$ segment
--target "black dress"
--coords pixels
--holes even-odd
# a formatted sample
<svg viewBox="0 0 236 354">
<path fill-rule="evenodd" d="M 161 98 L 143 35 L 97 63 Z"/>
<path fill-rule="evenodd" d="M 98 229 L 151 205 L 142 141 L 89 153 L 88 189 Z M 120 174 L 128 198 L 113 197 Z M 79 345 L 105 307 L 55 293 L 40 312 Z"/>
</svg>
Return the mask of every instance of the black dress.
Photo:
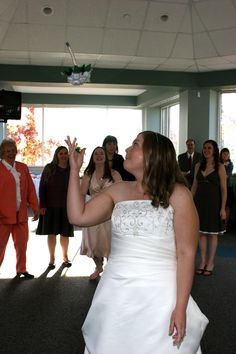
<svg viewBox="0 0 236 354">
<path fill-rule="evenodd" d="M 112 160 L 112 169 L 113 169 L 119 172 L 121 176 L 123 181 L 134 181 L 135 179 L 135 178 L 132 174 L 125 170 L 123 166 L 124 160 L 123 156 L 119 154 L 115 153 Z"/>
<path fill-rule="evenodd" d="M 208 234 L 221 234 L 225 232 L 224 224 L 221 219 L 220 215 L 221 203 L 221 198 L 220 179 L 217 171 L 213 171 L 206 176 L 203 176 L 202 172 L 199 167 L 196 178 L 198 186 L 194 198 L 195 204 L 197 209 L 200 221 L 200 232 Z"/>
<path fill-rule="evenodd" d="M 40 182 L 39 191 L 40 208 L 46 208 L 46 212 L 45 215 L 40 215 L 37 229 L 35 234 L 42 235 L 47 235 L 52 234 L 57 235 L 59 234 L 68 237 L 74 236 L 74 227 L 69 223 L 67 215 L 66 203 L 67 193 L 69 178 L 69 168 L 62 168 L 57 165 L 55 173 L 51 176 L 47 182 L 45 180 L 44 168 Z"/>
</svg>

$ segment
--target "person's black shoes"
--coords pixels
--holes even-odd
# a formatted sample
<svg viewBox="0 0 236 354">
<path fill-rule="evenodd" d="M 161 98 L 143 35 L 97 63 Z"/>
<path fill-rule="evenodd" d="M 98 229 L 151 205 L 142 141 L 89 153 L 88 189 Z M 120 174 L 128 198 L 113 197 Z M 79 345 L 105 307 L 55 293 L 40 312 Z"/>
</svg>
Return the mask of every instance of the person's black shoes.
<svg viewBox="0 0 236 354">
<path fill-rule="evenodd" d="M 52 263 L 49 263 L 48 268 L 49 269 L 51 270 L 55 269 L 56 265 Z"/>
<path fill-rule="evenodd" d="M 17 276 L 21 278 L 29 279 L 33 279 L 34 277 L 35 276 L 27 272 L 17 272 Z"/>
<path fill-rule="evenodd" d="M 69 261 L 64 261 L 63 264 L 63 266 L 68 268 L 72 266 L 72 262 L 68 260 Z"/>
</svg>

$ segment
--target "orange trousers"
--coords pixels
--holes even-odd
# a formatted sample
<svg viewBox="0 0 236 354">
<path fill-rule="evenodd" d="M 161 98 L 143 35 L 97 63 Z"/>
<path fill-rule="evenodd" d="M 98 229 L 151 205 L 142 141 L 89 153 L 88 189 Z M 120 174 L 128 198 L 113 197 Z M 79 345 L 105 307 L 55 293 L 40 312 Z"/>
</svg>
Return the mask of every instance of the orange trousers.
<svg viewBox="0 0 236 354">
<path fill-rule="evenodd" d="M 28 224 L 29 223 L 25 222 L 24 223 L 12 224 L 0 224 L 0 267 L 2 263 L 3 262 L 7 245 L 10 235 L 11 233 L 16 253 L 16 272 L 26 272 L 26 255 L 28 239 Z"/>
</svg>

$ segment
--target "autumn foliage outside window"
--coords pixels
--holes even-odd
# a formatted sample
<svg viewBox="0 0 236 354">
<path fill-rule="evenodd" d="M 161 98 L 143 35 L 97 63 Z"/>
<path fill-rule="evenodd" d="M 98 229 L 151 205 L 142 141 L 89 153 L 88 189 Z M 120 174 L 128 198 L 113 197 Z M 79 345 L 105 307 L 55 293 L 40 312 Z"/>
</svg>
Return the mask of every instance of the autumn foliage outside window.
<svg viewBox="0 0 236 354">
<path fill-rule="evenodd" d="M 15 140 L 17 145 L 18 151 L 18 160 L 25 163 L 29 166 L 41 166 L 51 159 L 52 154 L 56 148 L 60 144 L 56 140 L 50 139 L 43 143 L 42 134 L 38 133 L 41 131 L 41 126 L 36 127 L 35 106 L 31 106 L 29 107 L 24 107 L 22 110 L 22 116 L 20 121 L 13 121 L 9 120 L 6 126 L 6 136 Z M 41 120 L 40 125 L 43 124 Z"/>
</svg>

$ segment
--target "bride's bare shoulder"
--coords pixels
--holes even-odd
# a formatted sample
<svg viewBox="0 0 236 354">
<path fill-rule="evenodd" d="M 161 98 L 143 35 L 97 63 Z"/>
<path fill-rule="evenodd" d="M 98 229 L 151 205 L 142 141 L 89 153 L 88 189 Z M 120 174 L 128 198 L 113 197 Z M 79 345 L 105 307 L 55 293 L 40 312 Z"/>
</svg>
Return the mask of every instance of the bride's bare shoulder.
<svg viewBox="0 0 236 354">
<path fill-rule="evenodd" d="M 193 200 L 192 195 L 189 189 L 185 186 L 180 184 L 176 184 L 173 192 L 170 198 L 170 203 L 171 203 L 173 207 L 178 207 L 181 205 L 188 205 L 193 203 Z"/>
<path fill-rule="evenodd" d="M 112 194 L 113 198 L 116 202 L 122 200 L 128 200 L 132 196 L 135 184 L 135 182 L 133 181 L 121 181 L 112 185 L 110 189 L 110 193 Z"/>
</svg>

